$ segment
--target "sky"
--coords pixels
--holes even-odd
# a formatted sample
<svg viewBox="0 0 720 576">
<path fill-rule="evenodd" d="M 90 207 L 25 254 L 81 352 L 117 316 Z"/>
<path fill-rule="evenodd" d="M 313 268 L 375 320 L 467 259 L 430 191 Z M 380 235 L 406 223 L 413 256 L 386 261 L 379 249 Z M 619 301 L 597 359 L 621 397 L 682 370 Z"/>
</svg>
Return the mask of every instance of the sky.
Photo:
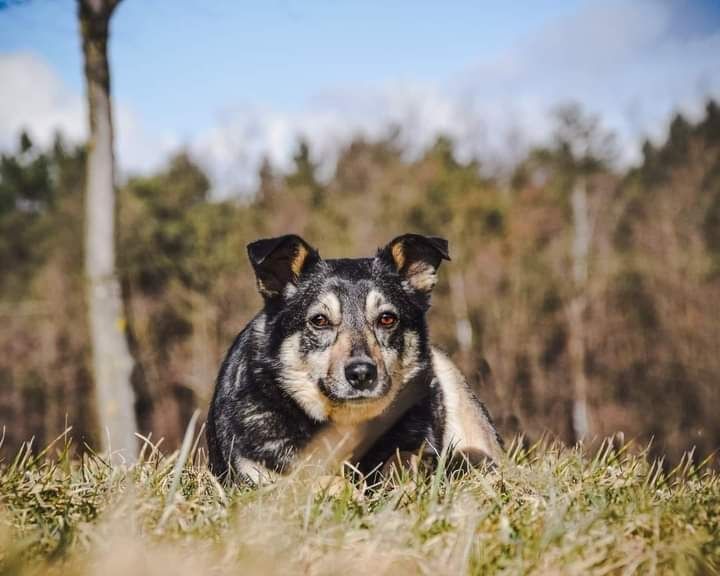
<svg viewBox="0 0 720 576">
<path fill-rule="evenodd" d="M 299 137 L 307 138 L 324 171 L 331 171 L 338 147 L 358 133 L 372 138 L 386 133 L 390 125 L 400 125 L 409 154 L 418 153 L 440 133 L 453 137 L 461 157 L 478 156 L 490 166 L 508 164 L 531 145 L 541 142 L 551 134 L 554 108 L 576 101 L 617 134 L 621 161 L 636 162 L 642 138 L 660 139 L 674 109 L 697 117 L 707 96 L 720 97 L 720 0 L 517 0 L 512 2 L 403 0 L 389 1 L 314 0 L 247 2 L 228 0 L 123 0 L 113 18 L 110 49 L 119 163 L 123 175 L 157 169 L 175 149 L 188 148 L 210 173 L 218 196 L 247 192 L 254 186 L 259 159 L 267 155 L 279 168 L 288 169 Z M 12 148 L 22 128 L 43 144 L 58 130 L 79 142 L 86 133 L 81 54 L 73 0 L 25 0 L 0 9 L 0 151 Z"/>
</svg>

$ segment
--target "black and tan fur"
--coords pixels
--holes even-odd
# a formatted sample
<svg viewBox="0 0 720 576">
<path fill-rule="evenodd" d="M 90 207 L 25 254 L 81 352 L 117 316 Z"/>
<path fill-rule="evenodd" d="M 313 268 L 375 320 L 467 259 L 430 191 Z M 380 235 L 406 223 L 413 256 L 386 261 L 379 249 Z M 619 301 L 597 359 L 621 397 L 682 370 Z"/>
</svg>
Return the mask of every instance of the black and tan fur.
<svg viewBox="0 0 720 576">
<path fill-rule="evenodd" d="M 500 439 L 487 412 L 450 359 L 429 344 L 426 314 L 440 261 L 449 257 L 445 239 L 408 234 L 395 239 L 371 258 L 322 260 L 316 250 L 296 235 L 256 241 L 247 248 L 265 306 L 237 337 L 222 364 L 208 418 L 208 440 L 211 468 L 217 475 L 259 482 L 290 471 L 305 461 L 334 465 L 347 459 L 366 472 L 379 466 L 399 450 L 437 453 L 448 450 L 498 459 L 502 453 Z"/>
</svg>

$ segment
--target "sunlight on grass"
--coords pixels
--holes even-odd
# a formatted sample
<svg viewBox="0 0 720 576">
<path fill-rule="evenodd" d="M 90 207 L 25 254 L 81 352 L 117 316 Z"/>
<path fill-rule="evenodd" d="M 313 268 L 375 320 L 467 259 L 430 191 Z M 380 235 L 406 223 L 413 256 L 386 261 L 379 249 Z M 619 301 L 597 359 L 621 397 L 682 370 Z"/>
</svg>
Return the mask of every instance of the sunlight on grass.
<svg viewBox="0 0 720 576">
<path fill-rule="evenodd" d="M 194 445 L 183 467 L 177 466 L 178 454 L 164 457 L 147 442 L 138 465 L 110 466 L 102 456 L 90 454 L 73 460 L 63 438 L 38 456 L 25 447 L 13 461 L 3 462 L 0 474 L 0 574 L 100 574 L 104 576 L 146 574 L 326 574 L 553 573 L 594 574 L 641 572 L 676 573 L 715 572 L 720 566 L 720 476 L 706 463 L 694 463 L 690 455 L 671 472 L 627 446 L 618 449 L 609 441 L 591 458 L 580 451 L 545 442 L 525 449 L 517 442 L 509 448 L 507 462 L 494 469 L 480 469 L 464 474 L 425 470 L 395 469 L 380 483 L 372 485 L 350 473 L 322 482 L 301 474 L 258 489 L 222 487 L 209 473 L 204 452 Z"/>
</svg>

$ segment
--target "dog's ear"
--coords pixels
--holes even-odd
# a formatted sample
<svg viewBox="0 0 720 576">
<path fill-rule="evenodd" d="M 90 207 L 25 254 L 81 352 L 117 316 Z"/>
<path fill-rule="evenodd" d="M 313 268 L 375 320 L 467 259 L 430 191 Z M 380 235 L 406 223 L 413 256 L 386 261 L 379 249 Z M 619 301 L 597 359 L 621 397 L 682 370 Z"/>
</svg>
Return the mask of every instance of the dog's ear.
<svg viewBox="0 0 720 576">
<path fill-rule="evenodd" d="M 379 251 L 378 257 L 391 266 L 403 279 L 403 284 L 411 290 L 426 294 L 430 293 L 437 280 L 437 271 L 442 260 L 450 260 L 447 240 L 439 237 L 418 235 L 419 234 L 405 234 L 394 239 Z"/>
<path fill-rule="evenodd" d="M 255 272 L 259 291 L 266 299 L 282 295 L 287 285 L 291 284 L 295 285 L 301 275 L 311 269 L 320 259 L 318 251 L 312 247 L 300 237 L 296 235 L 286 235 L 280 237 L 256 240 L 247 246 L 248 255 Z"/>
</svg>

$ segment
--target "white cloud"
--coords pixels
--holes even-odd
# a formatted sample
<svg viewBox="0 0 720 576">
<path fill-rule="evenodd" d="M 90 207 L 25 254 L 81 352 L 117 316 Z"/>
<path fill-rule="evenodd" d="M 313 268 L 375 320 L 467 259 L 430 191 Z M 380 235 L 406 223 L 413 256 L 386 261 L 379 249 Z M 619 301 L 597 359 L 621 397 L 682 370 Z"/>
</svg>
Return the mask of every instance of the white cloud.
<svg viewBox="0 0 720 576">
<path fill-rule="evenodd" d="M 161 134 L 153 133 L 144 126 L 139 116 L 130 108 L 121 103 L 115 106 L 115 121 L 118 165 L 122 174 L 147 172 L 162 166 L 172 152 L 178 149 L 180 145 L 179 138 L 171 134 Z"/>
<path fill-rule="evenodd" d="M 326 94 L 297 113 L 285 113 L 261 108 L 240 110 L 228 113 L 219 124 L 195 140 L 192 149 L 210 172 L 223 193 L 251 190 L 255 183 L 257 168 L 262 158 L 266 155 L 275 166 L 283 170 L 291 169 L 293 154 L 301 137 L 309 141 L 316 160 L 320 162 L 320 169 L 327 175 L 333 168 L 339 147 L 355 136 L 378 137 L 385 133 L 394 125 L 402 126 L 404 142 L 411 154 L 429 145 L 438 133 L 452 132 L 462 123 L 457 107 L 443 94 L 429 86 L 403 83 L 366 91 L 362 94 Z"/>
<path fill-rule="evenodd" d="M 38 144 L 45 146 L 51 143 L 55 133 L 59 131 L 71 141 L 80 142 L 87 137 L 87 120 L 84 96 L 70 89 L 53 69 L 39 57 L 28 53 L 0 54 L 0 150 L 11 150 L 16 146 L 18 134 L 25 129 Z M 115 119 L 118 163 L 123 172 L 132 171 L 142 171 L 154 168 L 165 159 L 168 153 L 178 145 L 178 140 L 168 136 L 151 136 L 131 109 L 121 103 L 115 107 Z"/>
<path fill-rule="evenodd" d="M 720 30 L 679 30 L 678 23 L 687 6 L 678 0 L 652 1 L 591 0 L 576 12 L 541 29 L 524 42 L 479 60 L 442 84 L 403 81 L 368 87 L 346 86 L 319 94 L 292 113 L 258 106 L 231 107 L 220 115 L 215 125 L 184 142 L 209 170 L 219 196 L 253 189 L 260 160 L 266 154 L 280 169 L 289 169 L 299 136 L 307 139 L 325 174 L 334 167 L 338 146 L 359 133 L 373 138 L 386 132 L 390 125 L 399 125 L 410 155 L 424 149 L 440 132 L 455 138 L 461 157 L 478 156 L 491 166 L 507 164 L 521 155 L 526 146 L 546 139 L 552 127 L 552 109 L 560 104 L 576 100 L 588 111 L 600 115 L 604 125 L 618 134 L 624 161 L 637 159 L 641 137 L 660 138 L 673 109 L 698 114 L 706 96 L 720 97 Z M 12 145 L 20 128 L 25 126 L 42 142 L 47 142 L 57 128 L 78 140 L 86 133 L 83 95 L 71 92 L 49 66 L 32 54 L 0 54 L 0 149 Z M 152 135 L 125 102 L 116 107 L 119 164 L 126 172 L 156 168 L 181 141 L 172 135 Z"/>
<path fill-rule="evenodd" d="M 526 146 L 545 140 L 552 129 L 552 110 L 562 103 L 578 102 L 589 112 L 600 115 L 604 126 L 617 133 L 623 162 L 630 162 L 638 159 L 642 137 L 660 138 L 672 111 L 678 109 L 696 116 L 707 96 L 720 96 L 720 31 L 713 33 L 679 34 L 674 27 L 678 14 L 686 5 L 646 1 L 594 0 L 570 16 L 550 24 L 523 43 L 474 64 L 443 86 L 405 83 L 331 93 L 307 105 L 300 113 L 286 114 L 270 110 L 240 110 L 225 115 L 224 121 L 195 141 L 195 147 L 222 190 L 249 189 L 255 182 L 255 168 L 264 153 L 279 167 L 287 168 L 299 135 L 305 137 L 327 169 L 333 165 L 335 145 L 358 133 L 377 136 L 391 124 L 400 124 L 411 151 L 427 146 L 439 132 L 455 138 L 460 156 L 479 156 L 492 166 L 504 166 L 518 157 Z"/>
<path fill-rule="evenodd" d="M 60 130 L 71 139 L 77 140 L 82 138 L 86 132 L 86 122 L 83 103 L 80 97 L 68 89 L 54 71 L 42 60 L 30 54 L 0 54 L 0 144 L 0 148 L 5 149 L 13 147 L 17 141 L 18 133 L 24 129 L 41 144 L 45 145 L 50 142 L 55 131 Z"/>
<path fill-rule="evenodd" d="M 575 14 L 546 28 L 525 43 L 492 60 L 479 63 L 472 69 L 469 81 L 459 81 L 460 90 L 475 102 L 476 114 L 498 123 L 498 131 L 502 132 L 505 102 L 522 111 L 520 125 L 530 140 L 535 141 L 545 136 L 550 128 L 548 111 L 562 102 L 577 101 L 589 111 L 600 114 L 605 125 L 618 133 L 626 161 L 637 158 L 639 141 L 645 136 L 659 138 L 671 112 L 677 109 L 696 115 L 706 96 L 720 96 L 720 30 L 709 34 L 679 34 L 674 26 L 678 11 L 685 7 L 652 1 L 639 2 L 603 1 L 597 0 Z"/>
</svg>

